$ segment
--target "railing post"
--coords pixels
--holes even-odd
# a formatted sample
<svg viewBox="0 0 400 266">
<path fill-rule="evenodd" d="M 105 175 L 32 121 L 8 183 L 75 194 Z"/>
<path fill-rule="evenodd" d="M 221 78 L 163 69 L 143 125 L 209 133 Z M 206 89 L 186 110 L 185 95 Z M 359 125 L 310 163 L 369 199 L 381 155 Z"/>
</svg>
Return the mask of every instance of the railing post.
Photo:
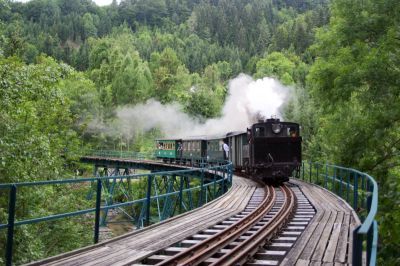
<svg viewBox="0 0 400 266">
<path fill-rule="evenodd" d="M 179 207 L 179 213 L 182 213 L 183 207 L 183 189 L 184 183 L 183 176 L 180 176 L 180 185 L 179 196 L 180 200 Z"/>
<path fill-rule="evenodd" d="M 94 243 L 98 243 L 99 237 L 99 227 L 100 223 L 101 199 L 102 183 L 100 178 L 97 178 L 96 200 L 96 202 L 95 218 L 94 235 Z"/>
<path fill-rule="evenodd" d="M 362 175 L 361 185 L 361 189 L 364 191 L 366 190 L 365 187 L 365 177 L 366 176 Z M 366 200 L 365 202 L 365 197 L 363 194 L 361 201 L 361 207 L 363 208 L 367 207 L 365 206 Z"/>
<path fill-rule="evenodd" d="M 332 182 L 332 192 L 336 194 L 336 181 L 337 169 L 335 165 L 334 167 L 334 172 Z"/>
<path fill-rule="evenodd" d="M 339 187 L 339 195 L 342 199 L 342 193 L 343 185 L 342 187 L 343 177 L 343 171 L 341 168 L 339 171 L 340 184 Z"/>
<path fill-rule="evenodd" d="M 372 247 L 373 237 L 373 223 L 368 230 L 367 235 L 367 248 L 366 252 L 367 256 L 367 265 L 370 265 L 370 259 Z M 371 182 L 368 182 L 368 190 L 367 190 L 369 194 L 367 200 L 367 207 L 368 213 L 370 212 L 372 203 L 372 199 L 373 185 Z"/>
<path fill-rule="evenodd" d="M 353 242 L 352 261 L 352 265 L 355 266 L 360 266 L 362 263 L 362 240 L 363 236 L 358 234 L 358 231 L 361 226 L 358 226 L 353 232 Z"/>
<path fill-rule="evenodd" d="M 223 170 L 222 173 L 222 178 L 223 176 L 222 183 L 222 190 L 223 194 L 227 191 L 226 186 L 225 176 L 225 172 Z"/>
<path fill-rule="evenodd" d="M 353 201 L 353 208 L 356 212 L 357 211 L 358 205 L 358 173 L 354 173 L 354 178 L 353 193 L 354 193 L 353 198 L 354 196 Z"/>
<path fill-rule="evenodd" d="M 325 170 L 324 184 L 324 188 L 327 188 L 327 184 L 328 170 L 328 166 L 326 163 Z"/>
<path fill-rule="evenodd" d="M 152 179 L 152 175 L 148 175 L 147 186 L 146 203 L 146 220 L 145 224 L 146 226 L 150 225 L 150 217 L 151 205 L 150 207 L 151 199 L 151 193 Z"/>
<path fill-rule="evenodd" d="M 217 191 L 216 188 L 216 177 L 217 171 L 215 168 L 213 175 L 213 189 L 214 199 L 217 197 L 216 192 Z"/>
<path fill-rule="evenodd" d="M 8 214 L 8 227 L 7 234 L 6 255 L 6 264 L 7 266 L 11 266 L 12 264 L 13 247 L 14 229 L 15 218 L 16 198 L 16 192 L 17 190 L 16 185 L 12 185 L 10 189 L 9 199 Z"/>
<path fill-rule="evenodd" d="M 201 180 L 200 195 L 200 199 L 199 206 L 202 206 L 204 201 L 204 194 L 203 196 L 204 192 L 204 168 L 201 168 Z"/>
<path fill-rule="evenodd" d="M 347 185 L 346 196 L 346 200 L 349 204 L 349 197 L 350 183 L 350 179 L 351 173 L 348 169 L 347 172 L 347 176 L 346 174 L 347 178 Z"/>
</svg>

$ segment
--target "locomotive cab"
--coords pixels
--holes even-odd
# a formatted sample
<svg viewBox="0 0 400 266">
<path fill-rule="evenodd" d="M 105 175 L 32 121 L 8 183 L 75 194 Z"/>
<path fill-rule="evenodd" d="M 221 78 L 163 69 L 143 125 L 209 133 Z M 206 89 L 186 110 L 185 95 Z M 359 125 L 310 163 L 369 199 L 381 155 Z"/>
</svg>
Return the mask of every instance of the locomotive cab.
<svg viewBox="0 0 400 266">
<path fill-rule="evenodd" d="M 265 121 L 255 124 L 247 131 L 247 135 L 249 143 L 249 163 L 248 171 L 260 178 L 267 181 L 276 181 L 280 182 L 287 181 L 294 171 L 299 169 L 301 162 L 301 141 L 299 124 L 288 122 L 282 122 L 278 119 L 269 119 Z"/>
</svg>

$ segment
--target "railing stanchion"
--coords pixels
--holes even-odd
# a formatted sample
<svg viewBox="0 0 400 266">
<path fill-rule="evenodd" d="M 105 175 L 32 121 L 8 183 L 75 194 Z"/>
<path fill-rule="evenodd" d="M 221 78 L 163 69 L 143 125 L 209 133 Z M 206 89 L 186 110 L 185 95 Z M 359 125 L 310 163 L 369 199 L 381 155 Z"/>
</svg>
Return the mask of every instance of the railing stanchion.
<svg viewBox="0 0 400 266">
<path fill-rule="evenodd" d="M 354 195 L 353 202 L 353 208 L 356 212 L 357 211 L 358 205 L 358 174 L 356 173 L 354 173 L 354 180 L 353 191 Z"/>
<path fill-rule="evenodd" d="M 201 168 L 201 180 L 200 195 L 200 199 L 199 206 L 202 206 L 204 201 L 204 168 Z"/>
<path fill-rule="evenodd" d="M 151 196 L 152 178 L 153 177 L 152 175 L 148 175 L 147 185 L 146 202 L 146 219 L 145 226 L 151 225 L 150 224 L 150 220 L 151 202 Z"/>
<path fill-rule="evenodd" d="M 365 191 L 366 190 L 365 187 L 365 176 L 363 175 L 360 177 L 362 178 L 361 183 L 361 189 Z M 366 202 L 365 199 L 365 195 L 362 195 L 361 202 L 361 207 L 363 208 L 367 207 L 365 205 Z"/>
<path fill-rule="evenodd" d="M 362 240 L 363 236 L 358 234 L 358 231 L 361 226 L 359 226 L 353 231 L 353 235 L 352 260 L 352 265 L 357 266 L 361 266 L 362 262 Z"/>
<path fill-rule="evenodd" d="M 94 243 L 98 243 L 99 237 L 99 230 L 100 220 L 101 202 L 101 196 L 102 186 L 101 179 L 97 177 L 96 199 L 95 220 L 94 233 Z"/>
<path fill-rule="evenodd" d="M 9 200 L 8 213 L 8 227 L 7 234 L 6 255 L 6 264 L 7 266 L 11 266 L 12 264 L 13 247 L 14 229 L 15 217 L 16 199 L 16 195 L 17 189 L 15 185 L 12 185 L 10 188 Z"/>
<path fill-rule="evenodd" d="M 334 171 L 332 182 L 332 192 L 336 194 L 336 179 L 337 173 L 337 169 L 335 166 Z"/>
<path fill-rule="evenodd" d="M 350 182 L 350 178 L 351 174 L 348 170 L 347 172 L 347 176 L 346 174 L 347 180 L 346 179 L 347 184 L 346 197 L 346 201 L 349 202 L 349 198 Z"/>
<path fill-rule="evenodd" d="M 325 175 L 324 184 L 324 188 L 327 188 L 327 184 L 328 170 L 328 165 L 326 165 L 325 168 Z"/>
<path fill-rule="evenodd" d="M 223 170 L 222 177 L 222 190 L 223 194 L 227 191 L 226 188 L 225 173 Z"/>
<path fill-rule="evenodd" d="M 373 236 L 373 225 L 371 225 L 367 233 L 367 265 L 369 265 L 370 261 L 370 257 L 372 248 Z M 373 186 L 372 182 L 368 182 L 367 193 L 368 193 L 367 200 L 367 207 L 368 213 L 370 212 L 372 204 L 372 198 Z"/>
<path fill-rule="evenodd" d="M 217 191 L 216 188 L 216 174 L 217 170 L 215 168 L 213 175 L 213 189 L 214 199 L 217 197 L 216 192 Z"/>
<path fill-rule="evenodd" d="M 183 207 L 183 192 L 184 180 L 182 174 L 180 177 L 180 185 L 179 196 L 180 200 L 179 209 L 179 213 L 182 213 Z"/>
<path fill-rule="evenodd" d="M 344 170 L 340 169 L 339 174 L 340 181 L 339 188 L 339 195 L 342 199 L 343 185 L 342 186 L 343 179 L 343 171 Z"/>
</svg>

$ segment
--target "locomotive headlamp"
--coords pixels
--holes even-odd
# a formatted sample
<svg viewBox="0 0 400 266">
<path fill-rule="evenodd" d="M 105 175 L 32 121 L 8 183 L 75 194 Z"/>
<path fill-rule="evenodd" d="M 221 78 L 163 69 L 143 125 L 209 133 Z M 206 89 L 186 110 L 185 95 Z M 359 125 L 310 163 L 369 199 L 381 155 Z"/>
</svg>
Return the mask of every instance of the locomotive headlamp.
<svg viewBox="0 0 400 266">
<path fill-rule="evenodd" d="M 272 130 L 275 134 L 279 134 L 281 132 L 281 128 L 282 128 L 281 124 L 272 124 Z"/>
</svg>

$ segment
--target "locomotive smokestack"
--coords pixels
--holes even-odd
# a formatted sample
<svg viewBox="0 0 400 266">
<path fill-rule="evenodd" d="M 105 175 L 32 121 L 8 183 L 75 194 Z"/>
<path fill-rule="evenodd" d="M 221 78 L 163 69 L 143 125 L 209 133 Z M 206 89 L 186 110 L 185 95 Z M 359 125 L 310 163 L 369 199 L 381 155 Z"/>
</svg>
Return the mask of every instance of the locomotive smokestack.
<svg viewBox="0 0 400 266">
<path fill-rule="evenodd" d="M 278 118 L 270 118 L 265 121 L 266 122 L 272 122 L 279 123 L 280 121 L 280 119 Z"/>
</svg>

